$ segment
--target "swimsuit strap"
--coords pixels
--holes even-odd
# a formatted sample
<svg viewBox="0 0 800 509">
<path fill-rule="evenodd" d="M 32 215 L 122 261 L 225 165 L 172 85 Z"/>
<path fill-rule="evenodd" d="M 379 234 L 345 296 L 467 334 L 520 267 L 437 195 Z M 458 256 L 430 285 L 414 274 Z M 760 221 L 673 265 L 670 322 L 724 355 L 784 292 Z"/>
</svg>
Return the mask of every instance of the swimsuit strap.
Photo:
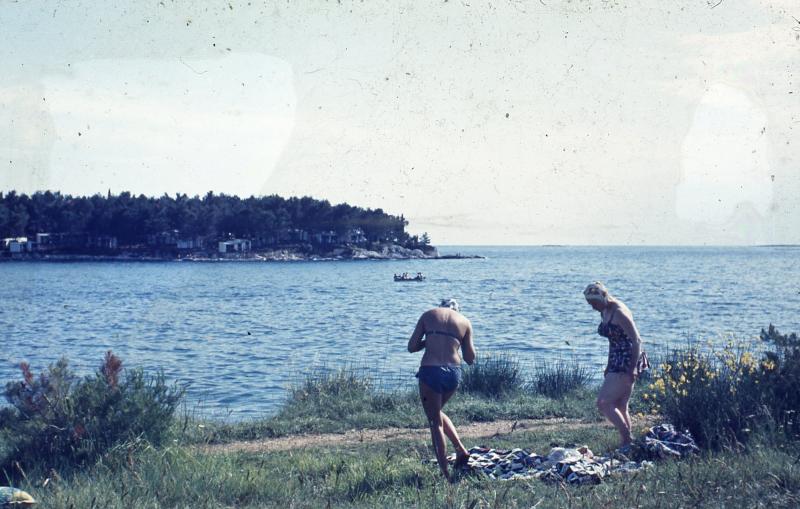
<svg viewBox="0 0 800 509">
<path fill-rule="evenodd" d="M 609 318 L 606 322 L 606 324 L 608 324 L 610 326 L 614 316 L 618 308 L 615 308 L 612 312 Z"/>
<path fill-rule="evenodd" d="M 454 334 L 444 331 L 432 330 L 430 331 L 426 331 L 425 334 L 427 336 L 431 334 L 435 334 L 447 336 L 454 339 L 460 344 L 462 339 L 458 336 Z"/>
</svg>

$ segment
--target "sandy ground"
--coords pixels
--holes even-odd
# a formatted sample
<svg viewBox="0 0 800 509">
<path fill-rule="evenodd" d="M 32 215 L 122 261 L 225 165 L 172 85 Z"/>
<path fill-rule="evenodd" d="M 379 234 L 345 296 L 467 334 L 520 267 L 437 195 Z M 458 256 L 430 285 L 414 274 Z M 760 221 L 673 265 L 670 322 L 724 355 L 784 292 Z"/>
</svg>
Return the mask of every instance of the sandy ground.
<svg viewBox="0 0 800 509">
<path fill-rule="evenodd" d="M 426 429 L 386 428 L 374 430 L 351 430 L 344 433 L 297 435 L 253 441 L 244 441 L 203 446 L 203 451 L 224 453 L 233 452 L 261 452 L 291 450 L 314 447 L 341 446 L 370 443 L 377 443 L 398 440 L 418 440 L 426 442 L 430 440 L 430 432 Z M 462 438 L 475 439 L 496 437 L 509 435 L 519 431 L 549 431 L 560 428 L 580 429 L 598 426 L 610 426 L 607 422 L 588 423 L 578 419 L 553 418 L 551 419 L 525 420 L 501 420 L 489 422 L 457 425 L 457 430 Z"/>
</svg>

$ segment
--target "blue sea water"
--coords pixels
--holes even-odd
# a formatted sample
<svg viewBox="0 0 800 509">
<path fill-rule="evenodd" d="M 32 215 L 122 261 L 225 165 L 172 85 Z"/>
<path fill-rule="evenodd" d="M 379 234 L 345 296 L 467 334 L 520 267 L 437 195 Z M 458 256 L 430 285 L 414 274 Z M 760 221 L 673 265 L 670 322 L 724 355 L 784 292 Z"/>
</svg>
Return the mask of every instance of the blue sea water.
<svg viewBox="0 0 800 509">
<path fill-rule="evenodd" d="M 393 383 L 411 383 L 420 354 L 408 354 L 405 345 L 419 315 L 445 297 L 457 298 L 474 327 L 476 348 L 481 352 L 507 352 L 527 362 L 575 356 L 601 372 L 607 351 L 607 341 L 595 334 L 599 316 L 585 303 L 581 291 L 588 282 L 600 279 L 631 308 L 648 352 L 699 341 L 753 340 L 770 322 L 786 333 L 800 330 L 800 247 L 443 247 L 442 253 L 481 254 L 487 259 L 262 263 L 11 262 L 0 264 L 0 326 L 5 340 L 0 359 L 0 381 L 19 379 L 18 363 L 28 361 L 37 372 L 64 355 L 81 374 L 95 370 L 107 350 L 112 349 L 128 365 L 163 370 L 170 379 L 190 383 L 189 396 L 207 415 L 244 418 L 270 415 L 285 396 L 287 386 L 313 371 L 348 364 L 374 367 L 378 376 Z M 423 283 L 393 283 L 393 273 L 421 271 L 429 277 Z"/>
</svg>

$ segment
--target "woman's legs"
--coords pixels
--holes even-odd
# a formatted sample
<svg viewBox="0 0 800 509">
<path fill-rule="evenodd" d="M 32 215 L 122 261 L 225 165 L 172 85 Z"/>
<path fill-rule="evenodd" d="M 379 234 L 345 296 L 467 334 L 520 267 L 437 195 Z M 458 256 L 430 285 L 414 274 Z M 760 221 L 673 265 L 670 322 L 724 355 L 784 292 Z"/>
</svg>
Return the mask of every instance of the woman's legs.
<svg viewBox="0 0 800 509">
<path fill-rule="evenodd" d="M 629 411 L 629 401 L 632 391 L 633 386 L 631 384 L 631 391 L 628 392 L 627 396 L 617 401 L 615 406 L 620 413 L 622 415 L 628 430 L 632 432 L 632 428 L 631 419 Z"/>
<path fill-rule="evenodd" d="M 616 428 L 620 434 L 621 446 L 626 446 L 632 441 L 630 417 L 628 410 L 628 403 L 632 390 L 633 385 L 630 379 L 626 374 L 620 373 L 608 373 L 605 378 L 597 397 L 597 406 L 600 411 Z"/>
<path fill-rule="evenodd" d="M 420 380 L 419 387 L 421 400 L 430 427 L 433 445 L 439 467 L 445 477 L 450 480 L 446 455 L 446 447 L 441 408 L 442 404 L 442 395 L 434 391 Z"/>
<path fill-rule="evenodd" d="M 458 466 L 464 464 L 469 457 L 469 453 L 466 449 L 461 441 L 453 424 L 449 417 L 442 411 L 440 412 L 443 424 L 443 430 L 445 434 L 450 440 L 456 450 L 457 455 L 455 465 Z M 449 399 L 455 394 L 455 390 L 442 395 L 442 407 L 446 404 Z"/>
<path fill-rule="evenodd" d="M 420 380 L 419 387 L 421 400 L 431 431 L 432 440 L 438 464 L 446 479 L 451 480 L 448 470 L 445 435 L 449 438 L 456 450 L 457 456 L 456 464 L 460 463 L 469 456 L 458 435 L 452 422 L 447 415 L 442 412 L 442 407 L 456 391 L 443 394 L 437 393 Z"/>
</svg>

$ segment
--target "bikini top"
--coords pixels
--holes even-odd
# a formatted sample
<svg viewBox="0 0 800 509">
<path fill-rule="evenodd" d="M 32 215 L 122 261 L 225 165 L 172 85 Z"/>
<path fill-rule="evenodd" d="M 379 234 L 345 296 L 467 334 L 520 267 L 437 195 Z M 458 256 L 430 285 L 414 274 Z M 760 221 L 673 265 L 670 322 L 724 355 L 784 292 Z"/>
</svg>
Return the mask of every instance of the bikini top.
<svg viewBox="0 0 800 509">
<path fill-rule="evenodd" d="M 433 330 L 429 331 L 426 331 L 425 334 L 427 338 L 431 335 L 436 334 L 446 336 L 456 340 L 459 345 L 460 346 L 462 339 L 462 338 L 454 334 L 444 331 Z"/>
<path fill-rule="evenodd" d="M 597 330 L 598 334 L 613 341 L 620 340 L 626 340 L 628 339 L 623 329 L 620 325 L 611 323 L 616 312 L 615 308 L 609 317 L 608 321 L 599 323 Z"/>
</svg>

